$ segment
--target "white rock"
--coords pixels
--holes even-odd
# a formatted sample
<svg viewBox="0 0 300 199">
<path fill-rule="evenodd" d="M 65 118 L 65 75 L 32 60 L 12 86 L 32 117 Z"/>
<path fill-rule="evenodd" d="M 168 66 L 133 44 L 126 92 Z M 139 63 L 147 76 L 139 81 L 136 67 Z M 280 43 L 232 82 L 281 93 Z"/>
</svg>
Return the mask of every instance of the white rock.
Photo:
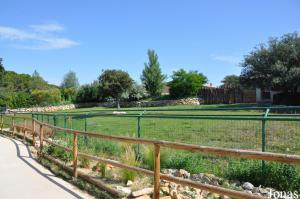
<svg viewBox="0 0 300 199">
<path fill-rule="evenodd" d="M 144 189 L 132 192 L 132 196 L 135 197 L 141 196 L 144 195 L 148 195 L 153 193 L 153 188 L 144 188 Z"/>
<path fill-rule="evenodd" d="M 130 180 L 128 180 L 126 186 L 129 186 L 127 187 L 132 186 L 133 182 Z"/>
<path fill-rule="evenodd" d="M 249 191 L 253 190 L 254 186 L 254 185 L 249 182 L 245 182 L 242 186 L 242 188 L 246 190 L 251 190 Z"/>
<path fill-rule="evenodd" d="M 129 195 L 130 195 L 132 191 L 131 190 L 130 188 L 119 186 L 115 187 L 117 188 L 117 190 L 128 196 Z"/>
</svg>

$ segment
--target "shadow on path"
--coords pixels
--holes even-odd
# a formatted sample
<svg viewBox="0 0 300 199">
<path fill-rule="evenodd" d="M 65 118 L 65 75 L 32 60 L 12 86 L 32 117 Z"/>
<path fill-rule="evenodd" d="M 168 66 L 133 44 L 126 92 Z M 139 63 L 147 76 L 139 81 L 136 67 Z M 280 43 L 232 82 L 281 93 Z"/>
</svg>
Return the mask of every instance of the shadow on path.
<svg viewBox="0 0 300 199">
<path fill-rule="evenodd" d="M 46 174 L 42 172 L 28 161 L 25 159 L 29 159 L 28 158 L 34 161 L 38 164 L 39 164 L 32 156 L 31 152 L 27 144 L 21 145 L 23 144 L 18 144 L 14 139 L 1 135 L 0 136 L 7 139 L 8 139 L 12 142 L 13 142 L 16 148 L 17 152 L 17 157 L 30 167 L 39 174 L 45 178 L 49 181 L 51 182 L 65 191 L 69 193 L 73 196 L 78 199 L 84 199 L 84 198 L 80 196 L 76 193 L 62 185 L 51 178 L 49 176 L 55 177 L 52 175 Z M 22 156 L 20 152 L 20 146 L 18 145 L 25 146 L 28 153 L 28 156 Z"/>
</svg>

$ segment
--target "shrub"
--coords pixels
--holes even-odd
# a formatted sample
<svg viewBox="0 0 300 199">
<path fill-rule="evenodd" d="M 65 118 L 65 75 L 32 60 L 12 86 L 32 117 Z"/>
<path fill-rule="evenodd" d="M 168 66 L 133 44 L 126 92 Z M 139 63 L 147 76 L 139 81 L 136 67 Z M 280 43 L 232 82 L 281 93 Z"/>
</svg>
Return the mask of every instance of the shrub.
<svg viewBox="0 0 300 199">
<path fill-rule="evenodd" d="M 14 108 L 18 108 L 29 107 L 33 105 L 32 95 L 31 97 L 30 93 L 24 92 L 23 92 L 4 92 L 0 94 L 0 106 L 5 107 Z"/>
<path fill-rule="evenodd" d="M 61 94 L 59 89 L 55 88 L 50 88 L 52 89 L 44 90 L 33 90 L 32 92 L 32 96 L 34 101 L 36 105 L 51 105 L 59 103 L 61 100 Z"/>
<path fill-rule="evenodd" d="M 147 91 L 146 90 L 143 85 L 137 84 L 135 81 L 131 88 L 129 92 L 128 97 L 130 101 L 135 101 L 143 99 L 147 97 L 148 97 Z"/>
<path fill-rule="evenodd" d="M 93 82 L 95 83 L 83 85 L 79 88 L 77 93 L 76 96 L 75 101 L 79 103 L 93 102 L 97 102 L 101 100 L 99 85 L 99 83 L 97 82 Z"/>
<path fill-rule="evenodd" d="M 122 162 L 127 165 L 132 166 L 139 166 L 140 164 L 140 162 L 136 160 L 136 156 L 135 151 L 130 144 L 126 144 L 122 147 L 124 148 L 123 150 L 124 152 L 122 156 L 121 157 L 121 162 Z M 137 174 L 136 173 L 136 172 L 125 169 L 121 169 L 121 173 L 122 179 L 125 183 L 130 180 L 133 182 Z"/>
<path fill-rule="evenodd" d="M 175 98 L 182 97 L 196 96 L 200 88 L 206 83 L 207 83 L 207 77 L 203 75 L 203 74 L 196 71 L 193 71 L 187 72 L 183 69 L 179 69 L 181 70 L 176 71 L 173 73 L 171 82 L 169 82 L 170 92 L 171 97 Z"/>
<path fill-rule="evenodd" d="M 154 162 L 155 156 L 154 147 L 149 147 L 151 146 L 144 148 L 142 156 L 143 162 L 149 170 L 154 170 Z M 166 165 L 168 161 L 168 159 L 167 155 L 168 155 L 165 150 L 161 150 L 160 155 L 160 160 L 161 168 L 164 168 Z"/>
<path fill-rule="evenodd" d="M 259 161 L 245 161 L 238 164 L 229 164 L 227 171 L 225 171 L 225 176 L 229 179 L 238 180 L 244 182 L 249 181 L 257 186 L 261 185 L 274 188 L 279 190 L 290 191 L 300 191 L 300 174 L 299 169 L 294 165 L 276 163 L 272 163 L 266 164 L 265 171 L 266 172 L 262 173 L 262 163 Z"/>
<path fill-rule="evenodd" d="M 54 157 L 59 159 L 65 162 L 70 162 L 72 159 L 72 155 L 68 152 L 67 152 L 63 149 L 56 147 L 52 146 L 48 146 L 50 147 L 47 147 L 46 152 L 48 154 L 54 156 Z"/>
<path fill-rule="evenodd" d="M 74 88 L 62 88 L 61 90 L 61 94 L 64 100 L 67 101 L 75 101 L 76 95 L 76 89 Z"/>
</svg>

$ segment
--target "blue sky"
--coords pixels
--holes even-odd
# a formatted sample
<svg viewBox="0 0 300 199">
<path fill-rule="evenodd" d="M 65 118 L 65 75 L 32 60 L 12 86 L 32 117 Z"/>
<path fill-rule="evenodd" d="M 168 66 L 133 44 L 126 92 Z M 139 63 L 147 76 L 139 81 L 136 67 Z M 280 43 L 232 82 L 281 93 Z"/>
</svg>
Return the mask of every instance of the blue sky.
<svg viewBox="0 0 300 199">
<path fill-rule="evenodd" d="M 126 70 L 134 79 L 139 81 L 142 70 L 147 59 L 147 49 L 154 49 L 158 54 L 162 70 L 166 75 L 171 75 L 172 71 L 182 68 L 189 70 L 197 70 L 205 74 L 214 85 L 219 85 L 224 76 L 232 74 L 239 74 L 241 69 L 239 65 L 244 55 L 250 52 L 256 45 L 267 41 L 269 37 L 278 37 L 285 33 L 300 32 L 300 0 L 229 0 L 225 1 L 215 0 L 156 0 L 148 1 L 144 0 L 76 1 L 53 0 L 49 1 L 31 0 L 22 1 L 10 0 L 2 0 L 0 16 L 0 55 L 4 60 L 4 64 L 7 70 L 13 70 L 18 72 L 31 74 L 36 69 L 49 83 L 60 84 L 64 74 L 71 70 L 76 72 L 81 84 L 90 83 L 98 77 L 102 69 L 113 68 Z"/>
</svg>

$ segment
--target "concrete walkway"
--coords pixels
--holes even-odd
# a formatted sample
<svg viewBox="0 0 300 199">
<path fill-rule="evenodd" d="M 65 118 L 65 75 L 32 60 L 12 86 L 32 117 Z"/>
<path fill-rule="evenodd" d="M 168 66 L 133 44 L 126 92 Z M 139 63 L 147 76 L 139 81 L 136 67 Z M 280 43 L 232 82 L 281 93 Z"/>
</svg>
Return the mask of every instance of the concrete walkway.
<svg viewBox="0 0 300 199">
<path fill-rule="evenodd" d="M 92 197 L 70 184 L 55 176 L 32 158 L 29 148 L 20 141 L 8 138 L 0 135 L 0 199 L 63 199 L 84 198 L 90 199 Z"/>
</svg>

